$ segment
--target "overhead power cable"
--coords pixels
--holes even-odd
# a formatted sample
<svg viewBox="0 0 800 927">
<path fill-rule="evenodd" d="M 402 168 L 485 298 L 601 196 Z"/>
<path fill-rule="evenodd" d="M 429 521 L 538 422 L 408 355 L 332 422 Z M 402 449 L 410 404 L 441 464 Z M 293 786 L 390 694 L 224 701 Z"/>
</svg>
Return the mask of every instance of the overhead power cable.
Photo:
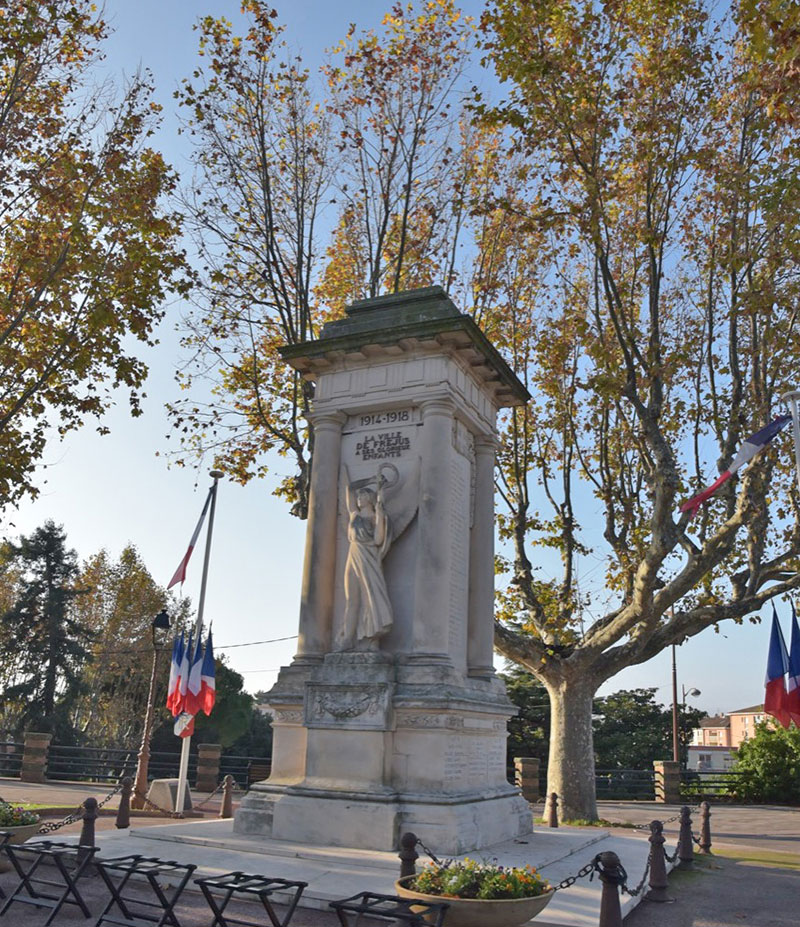
<svg viewBox="0 0 800 927">
<path fill-rule="evenodd" d="M 214 650 L 217 652 L 237 648 L 268 644 L 296 639 L 298 635 L 285 636 L 286 637 L 225 645 L 220 645 L 214 644 Z M 131 655 L 152 654 L 154 648 L 150 647 L 145 648 L 131 649 L 117 649 L 111 650 L 91 651 L 92 656 L 111 655 Z M 157 647 L 156 650 L 160 652 L 169 652 L 171 649 L 171 645 L 167 647 Z"/>
</svg>

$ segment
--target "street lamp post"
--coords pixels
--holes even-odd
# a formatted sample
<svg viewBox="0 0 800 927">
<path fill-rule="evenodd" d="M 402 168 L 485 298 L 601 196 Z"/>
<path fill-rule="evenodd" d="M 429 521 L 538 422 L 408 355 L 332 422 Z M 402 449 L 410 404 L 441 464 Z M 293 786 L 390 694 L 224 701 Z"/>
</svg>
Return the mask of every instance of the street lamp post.
<svg viewBox="0 0 800 927">
<path fill-rule="evenodd" d="M 699 689 L 695 689 L 691 687 L 681 686 L 681 693 L 680 710 L 678 706 L 678 671 L 675 659 L 675 643 L 672 647 L 672 758 L 677 764 L 681 761 L 680 738 L 679 732 L 680 728 L 678 711 L 686 711 L 686 696 L 691 695 L 693 699 L 702 694 Z"/>
<path fill-rule="evenodd" d="M 696 697 L 702 694 L 699 689 L 692 687 L 681 686 L 681 701 L 679 710 L 676 662 L 676 645 L 672 644 L 672 723 L 673 731 L 672 735 L 673 743 L 673 759 L 675 763 L 680 763 L 679 728 L 679 712 L 685 712 L 686 696 Z"/>
<path fill-rule="evenodd" d="M 702 694 L 700 690 L 696 688 L 690 687 L 681 686 L 682 692 L 682 696 L 681 705 L 682 711 L 685 711 L 686 704 L 686 700 L 687 696 L 696 697 Z"/>
<path fill-rule="evenodd" d="M 170 622 L 166 609 L 162 609 L 154 618 L 151 625 L 153 652 L 151 675 L 141 745 L 137 761 L 137 769 L 133 794 L 131 798 L 131 808 L 139 810 L 144 809 L 144 799 L 147 789 L 151 734 L 155 705 L 154 706 L 159 651 L 156 644 L 156 630 L 169 630 Z"/>
</svg>

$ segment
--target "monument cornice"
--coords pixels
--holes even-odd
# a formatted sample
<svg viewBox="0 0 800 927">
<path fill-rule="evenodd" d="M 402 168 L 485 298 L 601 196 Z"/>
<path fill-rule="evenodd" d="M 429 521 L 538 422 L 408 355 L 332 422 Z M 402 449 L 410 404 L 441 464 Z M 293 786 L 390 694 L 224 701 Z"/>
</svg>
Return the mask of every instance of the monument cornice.
<svg viewBox="0 0 800 927">
<path fill-rule="evenodd" d="M 396 358 L 400 355 L 418 352 L 450 353 L 458 357 L 478 381 L 491 388 L 499 406 L 524 405 L 530 398 L 529 392 L 471 317 L 458 311 L 441 287 L 431 287 L 357 302 L 347 309 L 347 317 L 325 325 L 320 339 L 280 348 L 281 356 L 306 378 L 312 380 L 348 363 L 373 363 L 382 356 Z"/>
</svg>

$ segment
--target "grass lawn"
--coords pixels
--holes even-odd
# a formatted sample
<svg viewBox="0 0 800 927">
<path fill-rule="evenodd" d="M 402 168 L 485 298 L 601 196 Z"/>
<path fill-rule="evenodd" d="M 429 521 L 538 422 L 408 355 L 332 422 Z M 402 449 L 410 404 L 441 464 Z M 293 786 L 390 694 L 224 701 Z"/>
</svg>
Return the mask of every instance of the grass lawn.
<svg viewBox="0 0 800 927">
<path fill-rule="evenodd" d="M 763 851 L 750 848 L 741 848 L 726 847 L 718 849 L 713 847 L 713 855 L 736 861 L 741 863 L 800 871 L 800 855 L 791 853 L 771 851 Z"/>
<path fill-rule="evenodd" d="M 55 812 L 63 812 L 65 813 L 76 810 L 77 806 L 73 804 L 71 805 L 55 805 L 52 803 L 35 803 L 25 802 L 18 805 L 12 802 L 9 803 L 16 807 L 20 807 L 25 810 L 34 811 L 38 811 L 45 810 Z"/>
</svg>

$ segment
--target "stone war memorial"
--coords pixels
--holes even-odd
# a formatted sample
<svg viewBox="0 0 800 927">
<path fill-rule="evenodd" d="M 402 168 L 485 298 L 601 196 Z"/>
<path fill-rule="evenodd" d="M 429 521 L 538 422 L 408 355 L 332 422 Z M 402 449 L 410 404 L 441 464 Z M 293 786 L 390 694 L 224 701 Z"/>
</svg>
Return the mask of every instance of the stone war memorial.
<svg viewBox="0 0 800 927">
<path fill-rule="evenodd" d="M 506 778 L 506 727 L 514 709 L 493 669 L 494 531 L 494 471 L 497 410 L 527 401 L 525 388 L 470 317 L 461 314 L 439 286 L 356 302 L 343 319 L 326 324 L 318 340 L 284 349 L 284 360 L 316 384 L 312 419 L 315 441 L 297 653 L 270 691 L 274 736 L 271 777 L 252 786 L 236 814 L 234 831 L 294 842 L 384 850 L 396 848 L 402 832 L 418 832 L 438 853 L 459 854 L 530 833 L 531 808 Z"/>
</svg>

